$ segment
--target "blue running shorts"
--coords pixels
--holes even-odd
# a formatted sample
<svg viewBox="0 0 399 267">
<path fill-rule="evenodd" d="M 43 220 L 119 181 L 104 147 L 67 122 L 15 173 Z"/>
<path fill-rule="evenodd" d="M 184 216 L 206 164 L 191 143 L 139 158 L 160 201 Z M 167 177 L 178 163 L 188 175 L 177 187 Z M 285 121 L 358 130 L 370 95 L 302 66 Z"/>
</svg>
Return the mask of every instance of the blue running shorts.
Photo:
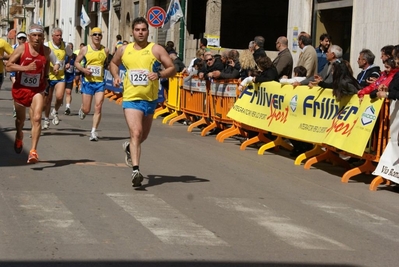
<svg viewBox="0 0 399 267">
<path fill-rule="evenodd" d="M 94 96 L 96 93 L 105 91 L 105 82 L 85 82 L 85 80 L 82 84 L 81 91 L 82 94 L 85 94 Z"/>
<path fill-rule="evenodd" d="M 54 87 L 57 83 L 61 82 L 65 82 L 65 79 L 60 79 L 62 80 L 48 80 L 49 84 L 50 87 Z"/>
<path fill-rule="evenodd" d="M 157 107 L 158 100 L 153 101 L 139 100 L 135 100 L 133 101 L 123 101 L 122 104 L 123 109 L 134 109 L 142 111 L 144 114 L 144 116 L 151 115 L 155 113 L 156 105 Z"/>
</svg>

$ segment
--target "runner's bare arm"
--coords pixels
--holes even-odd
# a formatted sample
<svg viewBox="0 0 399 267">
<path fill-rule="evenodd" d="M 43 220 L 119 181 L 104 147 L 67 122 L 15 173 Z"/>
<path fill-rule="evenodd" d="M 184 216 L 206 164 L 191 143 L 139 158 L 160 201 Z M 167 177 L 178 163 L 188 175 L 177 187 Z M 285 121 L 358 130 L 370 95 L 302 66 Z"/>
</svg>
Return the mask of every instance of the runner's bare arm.
<svg viewBox="0 0 399 267">
<path fill-rule="evenodd" d="M 50 65 L 52 50 L 49 48 L 45 46 L 44 49 L 46 57 L 46 63 L 44 71 L 45 74 L 48 75 L 50 67 Z M 48 78 L 47 76 L 46 78 Z"/>
<path fill-rule="evenodd" d="M 21 71 L 25 71 L 27 70 L 27 66 L 22 66 L 18 64 L 17 63 L 24 52 L 25 50 L 25 46 L 18 46 L 10 56 L 6 65 L 6 71 L 9 72 Z"/>
<path fill-rule="evenodd" d="M 161 62 L 164 68 L 164 70 L 160 71 L 161 78 L 167 78 L 172 77 L 176 75 L 176 70 L 175 68 L 172 60 L 166 51 L 162 46 L 155 44 L 153 47 L 153 53 L 156 58 Z M 158 74 L 153 72 L 148 74 L 149 80 L 153 80 L 158 79 Z"/>
<path fill-rule="evenodd" d="M 114 79 L 114 86 L 119 86 L 120 82 L 119 71 L 119 67 L 121 63 L 121 58 L 125 49 L 126 45 L 119 47 L 115 53 L 110 63 L 109 68 L 110 71 Z"/>
<path fill-rule="evenodd" d="M 80 63 L 83 59 L 87 52 L 87 46 L 81 48 L 79 53 L 75 60 L 74 66 L 82 73 L 89 76 L 90 74 L 91 76 L 91 71 L 88 69 L 83 67 Z"/>
</svg>

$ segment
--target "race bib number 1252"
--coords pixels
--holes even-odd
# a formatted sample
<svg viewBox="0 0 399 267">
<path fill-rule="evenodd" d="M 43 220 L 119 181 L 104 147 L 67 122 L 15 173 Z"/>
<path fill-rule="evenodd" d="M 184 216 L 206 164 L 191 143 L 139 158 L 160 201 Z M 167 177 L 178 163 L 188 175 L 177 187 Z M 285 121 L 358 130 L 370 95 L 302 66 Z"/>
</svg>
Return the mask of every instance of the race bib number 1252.
<svg viewBox="0 0 399 267">
<path fill-rule="evenodd" d="M 130 82 L 134 85 L 148 85 L 148 70 L 130 70 L 129 73 L 129 78 Z"/>
</svg>

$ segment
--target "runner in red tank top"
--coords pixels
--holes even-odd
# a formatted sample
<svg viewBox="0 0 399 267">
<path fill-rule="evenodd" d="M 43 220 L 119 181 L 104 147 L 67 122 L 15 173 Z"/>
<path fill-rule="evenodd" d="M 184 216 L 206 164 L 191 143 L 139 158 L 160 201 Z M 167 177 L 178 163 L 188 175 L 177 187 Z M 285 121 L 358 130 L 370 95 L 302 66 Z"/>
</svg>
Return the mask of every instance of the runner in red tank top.
<svg viewBox="0 0 399 267">
<path fill-rule="evenodd" d="M 29 26 L 28 37 L 29 42 L 18 47 L 12 54 L 6 66 L 7 72 L 16 72 L 16 80 L 12 88 L 12 93 L 14 100 L 14 104 L 16 111 L 16 133 L 14 147 L 17 154 L 21 153 L 23 148 L 23 129 L 26 113 L 26 107 L 30 107 L 29 113 L 32 128 L 31 131 L 32 138 L 31 143 L 31 148 L 27 163 L 34 163 L 38 162 L 38 155 L 36 151 L 41 131 L 41 116 L 44 104 L 44 92 L 47 85 L 47 75 L 49 70 L 50 54 L 50 48 L 43 46 L 44 36 L 44 30 L 41 25 L 33 24 Z"/>
</svg>

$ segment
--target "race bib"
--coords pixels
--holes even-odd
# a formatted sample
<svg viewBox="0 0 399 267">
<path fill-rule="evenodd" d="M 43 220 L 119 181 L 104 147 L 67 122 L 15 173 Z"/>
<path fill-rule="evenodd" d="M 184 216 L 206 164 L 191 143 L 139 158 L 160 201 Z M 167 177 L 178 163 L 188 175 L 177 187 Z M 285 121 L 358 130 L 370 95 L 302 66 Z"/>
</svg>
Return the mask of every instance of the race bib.
<svg viewBox="0 0 399 267">
<path fill-rule="evenodd" d="M 130 70 L 129 73 L 129 78 L 130 82 L 134 85 L 148 85 L 148 70 Z"/>
<path fill-rule="evenodd" d="M 40 79 L 41 75 L 39 74 L 31 74 L 23 72 L 22 71 L 21 78 L 21 85 L 23 85 L 29 87 L 39 87 Z"/>
<path fill-rule="evenodd" d="M 101 66 L 97 66 L 89 65 L 88 68 L 92 72 L 92 76 L 96 77 L 100 77 L 102 72 L 102 68 Z"/>
</svg>

